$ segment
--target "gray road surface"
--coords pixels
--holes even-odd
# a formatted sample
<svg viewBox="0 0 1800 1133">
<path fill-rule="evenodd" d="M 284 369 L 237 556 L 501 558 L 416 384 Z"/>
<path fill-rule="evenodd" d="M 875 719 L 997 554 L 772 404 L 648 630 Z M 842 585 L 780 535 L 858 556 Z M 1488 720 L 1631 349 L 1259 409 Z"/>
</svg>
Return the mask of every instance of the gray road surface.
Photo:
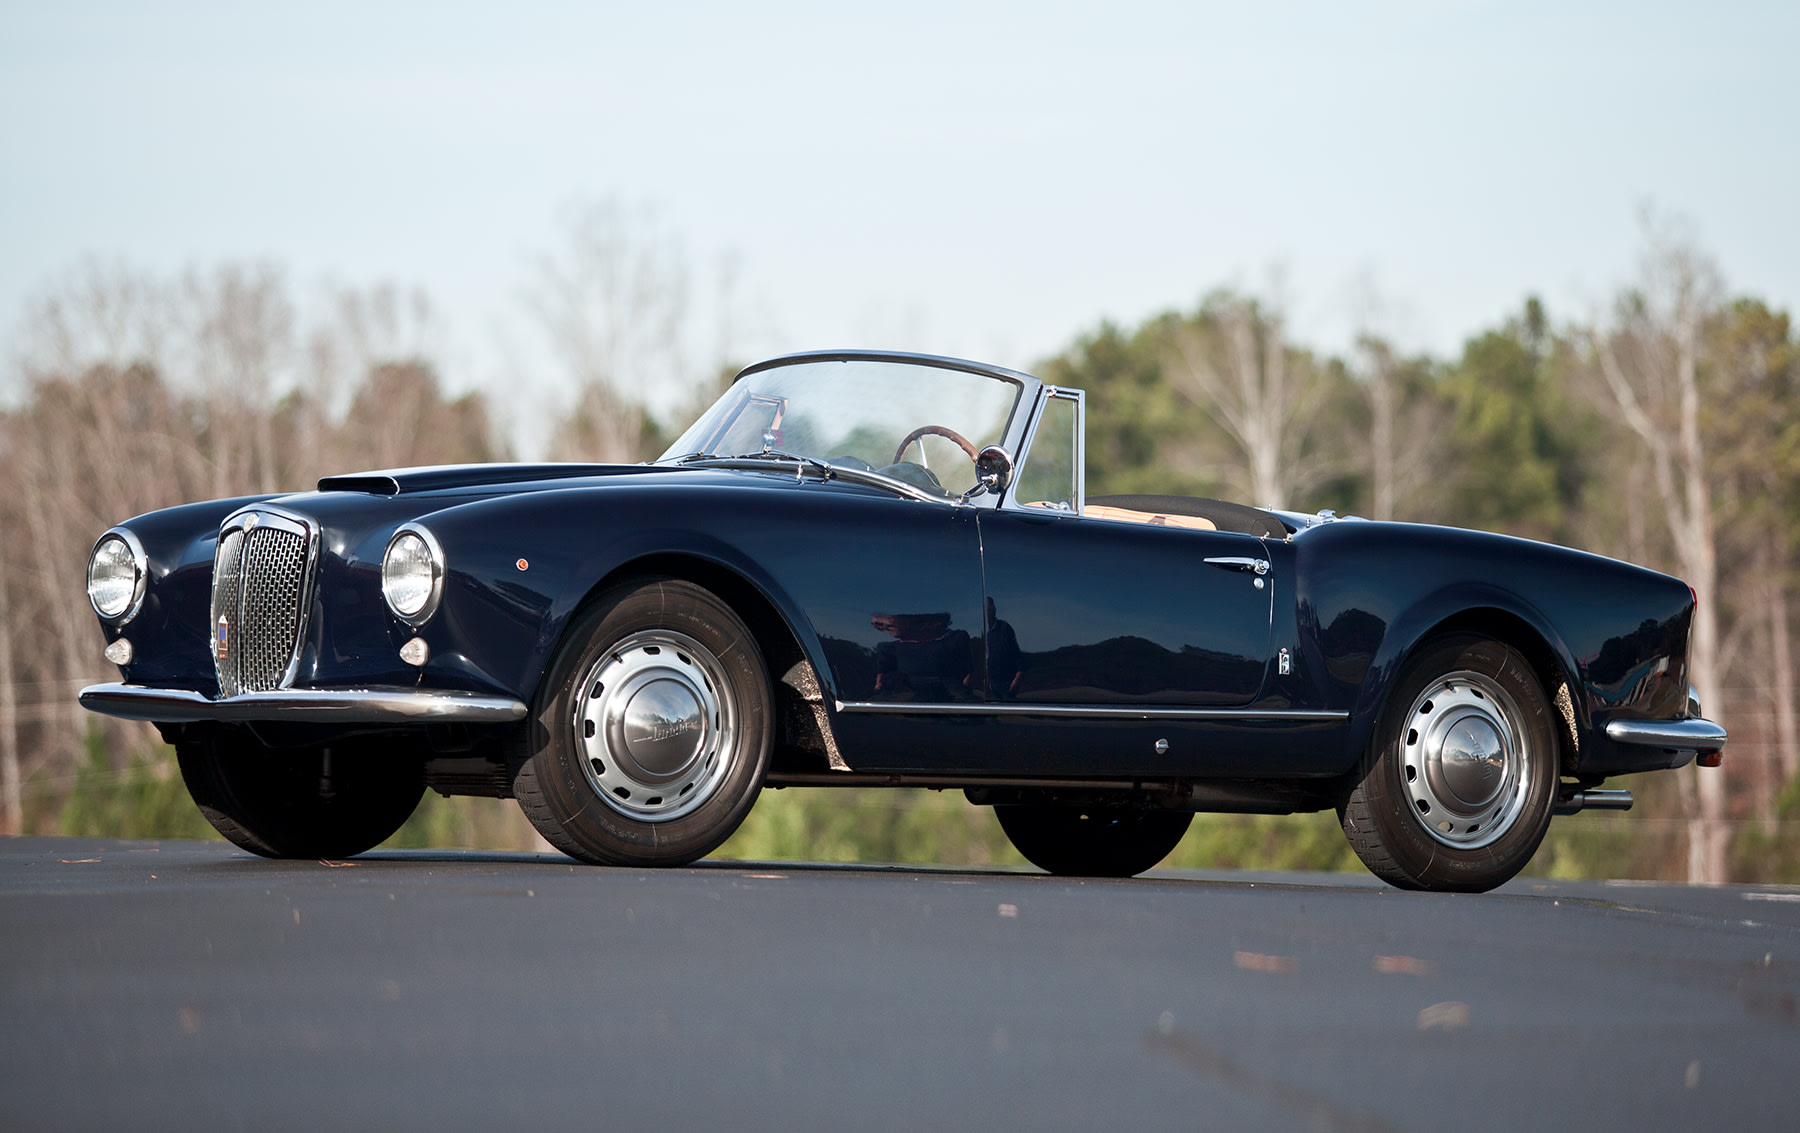
<svg viewBox="0 0 1800 1133">
<path fill-rule="evenodd" d="M 1517 882 L 1486 896 L 1402 894 L 1360 875 L 1162 874 L 1132 881 L 1070 882 L 1032 873 L 713 862 L 672 871 L 589 869 L 553 855 L 384 851 L 345 863 L 267 862 L 218 844 L 0 838 L 0 1125 L 7 1129 L 1169 1129 L 1800 1129 L 1800 888 Z"/>
</svg>

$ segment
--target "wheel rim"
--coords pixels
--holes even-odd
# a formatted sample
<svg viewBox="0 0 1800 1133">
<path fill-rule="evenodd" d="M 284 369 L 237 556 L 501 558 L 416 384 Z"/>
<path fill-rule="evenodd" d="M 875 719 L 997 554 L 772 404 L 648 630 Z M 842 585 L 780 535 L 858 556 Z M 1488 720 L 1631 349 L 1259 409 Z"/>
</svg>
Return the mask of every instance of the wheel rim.
<svg viewBox="0 0 1800 1133">
<path fill-rule="evenodd" d="M 722 663 L 703 645 L 684 634 L 659 629 L 634 633 L 609 648 L 587 671 L 573 714 L 584 773 L 600 798 L 616 812 L 641 822 L 663 822 L 691 813 L 716 794 L 731 770 L 736 734 L 736 707 Z"/>
<path fill-rule="evenodd" d="M 1420 825 L 1438 842 L 1461 850 L 1487 846 L 1506 834 L 1520 818 L 1533 785 L 1530 753 L 1516 703 L 1507 691 L 1485 674 L 1461 670 L 1436 679 L 1421 692 L 1410 707 L 1403 736 L 1403 784 Z"/>
</svg>

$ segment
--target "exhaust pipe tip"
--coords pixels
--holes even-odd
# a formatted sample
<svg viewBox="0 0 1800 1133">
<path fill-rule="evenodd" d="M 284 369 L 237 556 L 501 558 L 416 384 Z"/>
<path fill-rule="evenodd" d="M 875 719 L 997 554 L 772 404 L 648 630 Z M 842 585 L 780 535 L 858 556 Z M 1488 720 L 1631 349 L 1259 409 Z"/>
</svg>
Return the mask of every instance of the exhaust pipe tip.
<svg viewBox="0 0 1800 1133">
<path fill-rule="evenodd" d="M 1590 789 L 1574 791 L 1560 797 L 1554 813 L 1559 816 L 1567 816 L 1586 810 L 1610 810 L 1623 811 L 1631 809 L 1634 804 L 1634 798 L 1629 790 L 1606 790 Z"/>
</svg>

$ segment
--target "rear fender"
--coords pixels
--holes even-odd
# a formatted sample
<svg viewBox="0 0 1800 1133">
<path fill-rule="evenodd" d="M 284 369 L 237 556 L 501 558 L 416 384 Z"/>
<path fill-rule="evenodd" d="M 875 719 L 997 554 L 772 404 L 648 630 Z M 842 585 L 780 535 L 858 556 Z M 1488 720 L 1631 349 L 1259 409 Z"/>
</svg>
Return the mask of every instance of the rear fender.
<svg viewBox="0 0 1800 1133">
<path fill-rule="evenodd" d="M 1458 583 L 1444 587 L 1412 605 L 1390 625 L 1365 676 L 1354 707 L 1349 739 L 1351 752 L 1360 758 L 1406 660 L 1425 642 L 1444 633 L 1466 631 L 1501 640 L 1519 649 L 1537 670 L 1547 699 L 1553 701 L 1557 680 L 1568 683 L 1573 711 L 1573 738 L 1578 748 L 1587 746 L 1592 726 L 1581 691 L 1580 671 L 1565 641 L 1542 611 L 1512 592 L 1484 583 Z"/>
</svg>

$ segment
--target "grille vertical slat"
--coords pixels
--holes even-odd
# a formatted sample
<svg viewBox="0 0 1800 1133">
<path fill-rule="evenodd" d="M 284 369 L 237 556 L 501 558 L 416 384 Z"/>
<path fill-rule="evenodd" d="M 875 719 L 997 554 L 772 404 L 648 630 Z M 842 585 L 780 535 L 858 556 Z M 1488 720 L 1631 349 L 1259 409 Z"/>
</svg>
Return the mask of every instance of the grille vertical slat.
<svg viewBox="0 0 1800 1133">
<path fill-rule="evenodd" d="M 300 637 L 311 542 L 307 534 L 291 528 L 292 520 L 255 523 L 233 519 L 221 533 L 216 555 L 212 605 L 213 653 L 222 696 L 279 688 L 294 656 Z"/>
</svg>

